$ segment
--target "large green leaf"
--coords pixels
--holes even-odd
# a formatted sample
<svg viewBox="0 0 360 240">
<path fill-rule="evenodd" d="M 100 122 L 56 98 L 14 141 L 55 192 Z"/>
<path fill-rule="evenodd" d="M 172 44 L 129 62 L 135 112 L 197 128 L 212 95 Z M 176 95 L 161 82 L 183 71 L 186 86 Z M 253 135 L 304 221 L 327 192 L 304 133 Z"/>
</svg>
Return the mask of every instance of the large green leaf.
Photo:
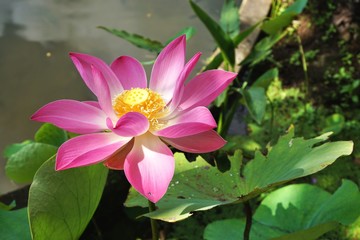
<svg viewBox="0 0 360 240">
<path fill-rule="evenodd" d="M 31 239 L 28 221 L 27 212 L 27 208 L 22 208 L 22 209 L 10 211 L 0 209 L 0 238 L 6 240 L 29 240 Z"/>
<path fill-rule="evenodd" d="M 320 188 L 309 184 L 296 184 L 284 187 L 273 192 L 264 199 L 254 214 L 250 239 L 257 240 L 275 239 L 280 240 L 292 239 L 297 240 L 308 239 L 306 240 L 316 239 L 325 233 L 334 229 L 341 223 L 348 225 L 355 221 L 360 214 L 360 208 L 357 206 L 360 201 L 360 193 L 357 185 L 350 181 L 344 180 L 342 186 L 332 195 Z M 204 238 L 208 240 L 213 240 L 224 239 L 219 236 L 232 232 L 232 235 L 225 239 L 242 239 L 242 234 L 245 227 L 245 219 L 228 219 L 214 222 L 207 226 L 204 233 Z"/>
<path fill-rule="evenodd" d="M 232 40 L 229 35 L 224 32 L 219 24 L 214 20 L 202 9 L 196 4 L 192 1 L 190 0 L 190 4 L 192 8 L 201 21 L 202 21 L 207 28 L 217 44 L 220 49 L 225 60 L 232 66 L 234 66 L 235 62 L 235 48 Z"/>
<path fill-rule="evenodd" d="M 177 221 L 189 217 L 193 211 L 205 210 L 220 205 L 244 201 L 266 190 L 275 185 L 297 178 L 312 174 L 323 169 L 328 165 L 332 163 L 339 157 L 343 155 L 348 155 L 352 152 L 353 146 L 353 142 L 343 141 L 321 144 L 320 143 L 326 140 L 329 134 L 326 134 L 313 139 L 305 140 L 302 138 L 293 138 L 295 131 L 291 128 L 287 134 L 279 139 L 276 145 L 269 147 L 267 156 L 262 155 L 260 151 L 255 152 L 255 158 L 243 167 L 242 166 L 242 155 L 238 150 L 234 156 L 230 157 L 231 169 L 224 173 L 220 172 L 217 168 L 213 167 L 200 157 L 194 162 L 189 163 L 183 154 L 175 153 L 176 166 L 175 174 L 166 195 L 157 203 L 158 209 L 151 213 L 144 215 L 153 218 L 160 219 L 166 221 Z M 138 206 L 147 207 L 147 201 L 133 189 L 131 189 L 127 199 L 125 205 L 129 207 Z M 240 172 L 242 167 L 242 175 L 240 177 Z"/>
<path fill-rule="evenodd" d="M 36 142 L 50 144 L 58 147 L 68 139 L 66 131 L 63 130 L 51 124 L 47 123 L 44 123 L 39 129 L 36 133 L 34 138 Z"/>
<path fill-rule="evenodd" d="M 251 240 L 266 240 L 270 239 L 275 240 L 305 240 L 315 240 L 314 236 L 319 236 L 338 227 L 338 223 L 332 222 L 321 224 L 315 227 L 310 228 L 306 230 L 296 232 L 292 234 L 288 234 L 282 230 L 275 227 L 269 227 L 258 222 L 253 220 L 250 237 Z M 229 240 L 239 240 L 243 239 L 243 232 L 245 228 L 245 219 L 227 219 L 217 221 L 210 224 L 205 228 L 204 235 L 204 240 L 220 240 L 224 239 Z M 293 215 L 289 219 L 293 220 Z"/>
<path fill-rule="evenodd" d="M 23 146 L 20 150 L 10 156 L 6 163 L 5 170 L 7 176 L 11 179 L 19 183 L 30 183 L 33 179 L 36 172 L 42 164 L 56 153 L 57 147 L 48 144 L 32 142 Z"/>
<path fill-rule="evenodd" d="M 123 39 L 140 48 L 145 49 L 149 51 L 159 53 L 162 49 L 164 47 L 160 42 L 146 38 L 137 34 L 132 34 L 125 31 L 124 30 L 112 29 L 102 26 L 97 27 L 101 29 L 102 29 L 114 35 Z"/>
<path fill-rule="evenodd" d="M 34 239 L 50 239 L 55 240 L 70 239 L 78 239 L 91 219 L 99 203 L 106 181 L 108 170 L 101 164 L 61 171 L 54 171 L 54 159 L 50 159 L 43 164 L 36 174 L 33 182 L 30 188 L 28 206 L 31 231 Z"/>
</svg>

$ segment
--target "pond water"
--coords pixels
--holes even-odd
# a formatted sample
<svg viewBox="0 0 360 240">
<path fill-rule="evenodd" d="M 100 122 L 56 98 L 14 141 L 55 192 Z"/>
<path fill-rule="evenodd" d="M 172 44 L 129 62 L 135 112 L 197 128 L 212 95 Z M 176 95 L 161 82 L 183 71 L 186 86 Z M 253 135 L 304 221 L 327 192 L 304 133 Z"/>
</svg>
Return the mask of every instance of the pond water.
<svg viewBox="0 0 360 240">
<path fill-rule="evenodd" d="M 131 55 L 142 61 L 152 60 L 155 56 L 137 48 L 122 40 L 95 27 L 100 25 L 115 28 L 122 29 L 164 42 L 184 27 L 193 26 L 197 29 L 197 33 L 187 44 L 188 59 L 194 54 L 199 51 L 203 52 L 203 61 L 209 56 L 214 47 L 213 40 L 191 9 L 188 1 L 170 0 L 108 0 L 104 1 L 92 0 L 0 0 L 0 107 L 0 147 L 1 153 L 7 145 L 28 139 L 32 139 L 36 130 L 41 124 L 29 120 L 30 116 L 40 107 L 51 101 L 62 99 L 91 100 L 93 96 L 83 83 L 68 56 L 69 51 L 82 52 L 100 57 L 109 63 L 119 55 Z M 1 154 L 0 163 L 0 194 L 16 189 L 19 185 L 9 181 L 6 177 L 4 171 L 5 161 Z M 205 9 L 213 16 L 217 17 L 221 8 L 222 0 L 201 0 L 196 2 Z"/>
</svg>

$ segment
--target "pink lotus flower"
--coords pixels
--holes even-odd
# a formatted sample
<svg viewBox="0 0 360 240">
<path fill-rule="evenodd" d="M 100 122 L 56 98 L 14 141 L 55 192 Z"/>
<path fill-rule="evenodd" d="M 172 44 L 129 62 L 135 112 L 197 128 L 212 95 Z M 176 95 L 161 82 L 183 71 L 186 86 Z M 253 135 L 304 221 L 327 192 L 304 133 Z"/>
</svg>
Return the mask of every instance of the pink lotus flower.
<svg viewBox="0 0 360 240">
<path fill-rule="evenodd" d="M 32 120 L 51 123 L 70 132 L 84 134 L 69 140 L 59 147 L 56 160 L 56 170 L 60 170 L 94 164 L 103 161 L 108 168 L 120 170 L 124 170 L 128 180 L 137 191 L 154 203 L 163 197 L 174 174 L 174 156 L 168 145 L 186 152 L 201 153 L 214 151 L 222 147 L 226 143 L 214 130 L 216 123 L 207 107 L 232 81 L 236 77 L 235 73 L 218 70 L 212 70 L 199 74 L 185 85 L 185 81 L 202 54 L 198 53 L 185 64 L 185 36 L 181 36 L 170 43 L 159 55 L 154 64 L 149 84 L 143 66 L 135 59 L 128 56 L 122 56 L 118 58 L 109 66 L 98 58 L 84 54 L 76 53 L 70 53 L 71 58 L 87 86 L 96 96 L 99 102 L 91 101 L 60 100 L 49 103 L 40 109 L 32 116 Z"/>
</svg>

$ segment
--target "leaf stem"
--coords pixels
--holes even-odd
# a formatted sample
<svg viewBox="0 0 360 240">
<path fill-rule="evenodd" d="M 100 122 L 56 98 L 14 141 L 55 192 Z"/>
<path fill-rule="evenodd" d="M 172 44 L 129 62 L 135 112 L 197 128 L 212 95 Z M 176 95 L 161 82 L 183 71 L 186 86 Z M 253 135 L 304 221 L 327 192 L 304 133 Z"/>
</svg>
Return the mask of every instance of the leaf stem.
<svg viewBox="0 0 360 240">
<path fill-rule="evenodd" d="M 296 33 L 296 38 L 298 43 L 299 51 L 300 52 L 302 65 L 305 79 L 305 95 L 307 100 L 309 100 L 310 94 L 311 94 L 310 90 L 310 82 L 308 72 L 307 63 L 305 53 L 303 48 L 302 41 L 299 35 L 299 34 Z"/>
<path fill-rule="evenodd" d="M 150 218 L 152 234 L 152 240 L 158 240 L 159 238 L 159 234 L 158 230 L 157 221 L 154 219 Z M 156 210 L 156 206 L 155 203 L 154 203 L 149 200 L 148 199 L 149 212 L 152 212 Z"/>
<path fill-rule="evenodd" d="M 244 202 L 244 211 L 246 215 L 246 223 L 243 235 L 243 239 L 245 240 L 249 240 L 250 238 L 250 232 L 252 224 L 252 209 L 249 201 L 245 201 L 247 202 Z"/>
</svg>

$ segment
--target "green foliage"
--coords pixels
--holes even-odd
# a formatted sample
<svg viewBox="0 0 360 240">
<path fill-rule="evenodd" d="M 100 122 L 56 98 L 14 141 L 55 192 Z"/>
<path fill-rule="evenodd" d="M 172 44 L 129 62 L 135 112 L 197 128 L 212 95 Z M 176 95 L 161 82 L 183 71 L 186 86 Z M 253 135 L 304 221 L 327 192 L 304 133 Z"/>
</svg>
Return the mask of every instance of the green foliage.
<svg viewBox="0 0 360 240">
<path fill-rule="evenodd" d="M 195 33 L 196 31 L 194 27 L 187 27 L 181 30 L 172 37 L 166 41 L 164 45 L 167 45 L 168 44 L 173 40 L 178 37 L 182 35 L 186 35 L 186 40 L 192 39 L 191 38 Z"/>
<path fill-rule="evenodd" d="M 35 174 L 39 167 L 47 160 L 51 157 L 55 155 L 57 148 L 54 146 L 48 144 L 38 143 L 30 143 L 25 146 L 19 151 L 11 155 L 7 162 L 5 169 L 7 176 L 11 179 L 19 183 L 29 183 L 32 181 Z"/>
<path fill-rule="evenodd" d="M 289 26 L 294 17 L 301 13 L 306 5 L 307 4 L 307 0 L 297 0 L 290 6 L 283 11 L 280 15 L 273 18 L 263 23 L 262 28 L 263 31 L 270 35 L 276 34 L 280 31 L 282 31 L 285 27 Z"/>
<path fill-rule="evenodd" d="M 243 31 L 238 34 L 233 38 L 234 46 L 235 47 L 237 46 L 249 36 L 261 23 L 262 22 L 260 22 L 256 24 Z M 223 55 L 220 53 L 219 53 L 211 59 L 209 61 L 202 71 L 204 71 L 212 69 L 216 69 L 220 66 L 223 61 Z"/>
<path fill-rule="evenodd" d="M 1 239 L 12 240 L 29 240 L 31 239 L 27 215 L 27 208 L 21 208 L 23 209 L 16 210 L 12 210 L 12 211 L 0 209 L 0 233 Z"/>
<path fill-rule="evenodd" d="M 264 117 L 267 103 L 267 101 L 265 93 L 265 89 L 261 87 L 255 87 L 253 86 L 247 89 L 243 89 L 241 92 L 244 98 L 244 102 L 252 118 L 260 125 Z"/>
<path fill-rule="evenodd" d="M 257 42 L 255 46 L 251 52 L 241 63 L 243 65 L 247 64 L 251 66 L 252 67 L 257 64 L 264 60 L 270 55 L 272 51 L 272 47 L 286 35 L 286 32 L 279 32 L 264 38 Z"/>
<path fill-rule="evenodd" d="M 255 213 L 253 219 L 253 226 L 250 239 L 259 240 L 272 238 L 279 239 L 316 239 L 325 233 L 338 227 L 338 223 L 348 225 L 355 221 L 360 214 L 360 210 L 357 206 L 360 199 L 360 193 L 357 185 L 350 181 L 344 180 L 342 185 L 333 195 L 317 187 L 307 184 L 296 184 L 287 186 L 279 189 L 269 194 L 260 204 Z M 242 231 L 245 226 L 245 219 L 228 219 L 209 224 L 205 230 L 204 234 L 204 238 L 209 240 L 224 239 L 220 236 L 226 236 L 225 239 L 242 239 Z"/>
<path fill-rule="evenodd" d="M 30 188 L 28 205 L 29 209 L 29 216 L 31 231 L 33 239 L 51 239 L 55 240 L 70 239 L 78 239 L 86 227 L 93 215 L 99 203 L 106 181 L 108 170 L 101 164 L 95 165 L 63 171 L 55 171 L 55 163 L 54 158 L 51 158 L 40 167 L 35 176 L 32 184 Z"/>
<path fill-rule="evenodd" d="M 234 0 L 225 0 L 225 1 L 222 8 L 220 18 L 220 25 L 224 31 L 225 33 L 229 34 L 231 38 L 232 38 L 239 34 L 239 28 L 240 24 L 238 10 Z"/>
<path fill-rule="evenodd" d="M 4 210 L 8 211 L 12 209 L 16 206 L 16 205 L 14 201 L 8 205 L 4 204 L 5 203 L 0 202 L 0 210 Z"/>
<path fill-rule="evenodd" d="M 7 147 L 4 152 L 5 157 L 8 158 L 6 163 L 5 170 L 7 176 L 11 179 L 19 183 L 31 183 L 36 172 L 41 165 L 47 160 L 51 157 L 55 155 L 59 146 L 68 139 L 67 135 L 65 131 L 54 126 L 50 124 L 43 124 L 40 128 L 35 135 L 35 142 L 28 140 L 18 144 L 14 144 Z"/>
<path fill-rule="evenodd" d="M 51 145 L 58 147 L 63 143 L 68 140 L 67 133 L 63 130 L 51 124 L 45 123 L 39 129 L 36 133 L 34 137 L 35 142 L 48 144 Z"/>
<path fill-rule="evenodd" d="M 3 152 L 3 156 L 6 158 L 10 158 L 11 156 L 19 151 L 24 147 L 29 144 L 33 142 L 29 140 L 26 140 L 21 143 L 18 143 L 12 144 L 6 147 Z"/>
<path fill-rule="evenodd" d="M 110 33 L 127 41 L 140 48 L 145 49 L 151 52 L 155 52 L 158 53 L 162 50 L 163 46 L 160 42 L 146 38 L 142 36 L 141 35 L 128 33 L 127 31 L 115 29 L 112 29 L 102 26 L 97 27 Z"/>
<path fill-rule="evenodd" d="M 244 216 L 243 211 L 243 204 L 238 204 L 234 205 L 232 204 L 230 205 L 225 205 L 221 206 L 205 211 L 197 212 L 191 217 L 184 220 L 180 221 L 175 224 L 172 224 L 172 228 L 169 234 L 168 239 L 203 239 L 203 233 L 207 224 L 218 220 L 230 218 L 238 218 Z"/>
<path fill-rule="evenodd" d="M 335 159 L 342 155 L 349 155 L 352 151 L 352 142 L 339 142 L 319 144 L 327 139 L 328 134 L 307 140 L 300 138 L 293 138 L 294 134 L 293 129 L 290 129 L 288 134 L 280 138 L 277 144 L 269 148 L 267 156 L 262 155 L 259 151 L 255 152 L 255 158 L 243 167 L 241 152 L 237 151 L 234 156 L 229 157 L 231 164 L 231 168 L 228 172 L 222 173 L 216 168 L 209 165 L 205 160 L 200 157 L 194 162 L 188 163 L 183 154 L 175 154 L 176 163 L 175 174 L 171 184 L 165 196 L 157 203 L 158 209 L 144 216 L 171 222 L 181 220 L 190 216 L 193 211 L 206 210 L 221 205 L 244 201 L 253 197 L 275 185 L 294 179 L 312 174 L 324 168 L 335 161 Z M 146 207 L 147 203 L 134 189 L 131 189 L 125 204 L 129 207 L 138 206 Z"/>
<path fill-rule="evenodd" d="M 203 10 L 196 4 L 192 1 L 190 0 L 190 4 L 195 13 L 207 28 L 217 44 L 220 49 L 225 60 L 230 66 L 234 66 L 235 62 L 235 53 L 234 48 L 235 50 L 234 44 L 232 40 L 229 35 L 225 33 L 219 24 L 214 20 Z"/>
<path fill-rule="evenodd" d="M 252 87 L 261 87 L 267 90 L 273 80 L 278 78 L 279 72 L 278 68 L 273 68 L 271 69 L 270 69 L 264 73 L 259 77 L 258 77 L 252 85 Z"/>
</svg>

